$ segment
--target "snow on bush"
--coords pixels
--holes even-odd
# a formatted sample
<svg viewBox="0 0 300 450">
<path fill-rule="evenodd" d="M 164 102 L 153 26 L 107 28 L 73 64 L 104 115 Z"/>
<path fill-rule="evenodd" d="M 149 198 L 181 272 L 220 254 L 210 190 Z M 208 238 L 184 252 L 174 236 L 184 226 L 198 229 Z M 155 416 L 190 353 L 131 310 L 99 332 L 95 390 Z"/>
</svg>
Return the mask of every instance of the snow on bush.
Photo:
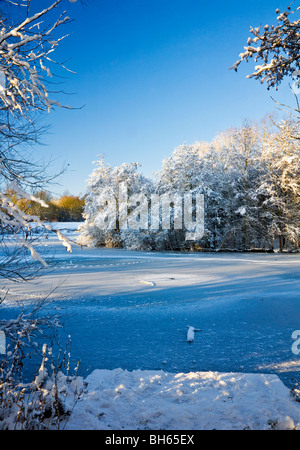
<svg viewBox="0 0 300 450">
<path fill-rule="evenodd" d="M 28 353 L 28 347 L 39 347 L 35 340 L 37 334 L 41 333 L 43 324 L 49 326 L 50 318 L 44 318 L 41 323 L 37 318 L 20 316 L 16 320 L 6 321 L 2 326 L 9 338 L 13 343 L 10 349 L 0 362 L 0 430 L 19 430 L 60 429 L 62 421 L 66 422 L 74 406 L 82 394 L 84 385 L 81 378 L 75 375 L 69 376 L 67 347 L 60 361 L 55 361 L 51 349 L 44 343 L 41 354 L 41 365 L 32 382 L 24 383 L 23 367 L 25 359 L 34 353 Z M 63 370 L 67 372 L 66 376 Z"/>
</svg>

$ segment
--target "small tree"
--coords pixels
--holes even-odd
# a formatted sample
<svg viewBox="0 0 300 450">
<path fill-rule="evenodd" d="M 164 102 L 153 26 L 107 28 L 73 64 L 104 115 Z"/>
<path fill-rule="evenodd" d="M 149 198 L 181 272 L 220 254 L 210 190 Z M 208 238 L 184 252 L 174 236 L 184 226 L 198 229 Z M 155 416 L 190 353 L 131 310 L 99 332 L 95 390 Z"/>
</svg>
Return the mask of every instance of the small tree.
<svg viewBox="0 0 300 450">
<path fill-rule="evenodd" d="M 78 242 L 81 244 L 85 244 L 97 246 L 103 245 L 112 246 L 121 246 L 123 238 L 122 235 L 122 213 L 119 208 L 120 190 L 124 184 L 127 190 L 126 196 L 131 196 L 138 193 L 143 193 L 147 195 L 151 192 L 152 186 L 152 182 L 138 172 L 139 163 L 124 163 L 119 166 L 111 166 L 105 163 L 102 157 L 99 160 L 94 162 L 96 166 L 89 178 L 85 198 L 85 203 L 83 215 L 85 222 L 81 228 L 81 235 Z M 123 235 L 128 239 L 127 229 Z"/>
<path fill-rule="evenodd" d="M 82 199 L 77 196 L 65 195 L 51 203 L 58 208 L 58 216 L 60 221 L 82 221 L 83 217 L 84 199 Z"/>
</svg>

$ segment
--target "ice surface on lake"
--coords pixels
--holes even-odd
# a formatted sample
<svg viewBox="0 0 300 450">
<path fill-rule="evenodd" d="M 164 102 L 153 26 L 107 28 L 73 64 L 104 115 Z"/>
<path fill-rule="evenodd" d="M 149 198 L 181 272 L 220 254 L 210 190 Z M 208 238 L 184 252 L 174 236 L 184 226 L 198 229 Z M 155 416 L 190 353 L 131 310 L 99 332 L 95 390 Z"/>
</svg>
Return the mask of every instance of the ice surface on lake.
<svg viewBox="0 0 300 450">
<path fill-rule="evenodd" d="M 58 243 L 57 238 L 49 235 L 38 249 L 54 253 L 57 266 L 50 270 L 46 270 L 43 277 L 31 283 L 17 284 L 1 283 L 11 290 L 2 309 L 2 316 L 12 314 L 18 300 L 29 304 L 36 299 L 41 299 L 55 288 L 51 296 L 53 302 L 47 309 L 59 315 L 64 327 L 59 332 L 62 338 L 72 335 L 72 356 L 74 367 L 80 359 L 80 372 L 84 377 L 95 369 L 158 370 L 162 369 L 172 373 L 196 371 L 247 372 L 277 373 L 284 382 L 291 387 L 294 383 L 293 378 L 300 379 L 300 358 L 291 352 L 293 331 L 300 329 L 300 254 L 214 254 L 194 253 L 190 254 L 137 252 L 118 249 L 99 249 L 74 247 L 71 255 Z M 191 323 L 202 330 L 191 343 L 187 343 L 187 328 Z"/>
</svg>

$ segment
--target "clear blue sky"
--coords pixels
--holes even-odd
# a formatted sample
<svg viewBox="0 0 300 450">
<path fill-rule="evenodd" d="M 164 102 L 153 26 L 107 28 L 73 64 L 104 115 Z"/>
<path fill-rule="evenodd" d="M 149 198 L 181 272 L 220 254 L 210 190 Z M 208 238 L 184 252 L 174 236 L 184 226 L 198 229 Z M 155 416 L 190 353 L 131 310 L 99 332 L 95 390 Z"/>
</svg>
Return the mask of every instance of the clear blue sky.
<svg viewBox="0 0 300 450">
<path fill-rule="evenodd" d="M 46 118 L 52 129 L 44 140 L 47 146 L 40 149 L 48 155 L 52 155 L 57 168 L 65 162 L 70 170 L 60 178 L 60 186 L 52 188 L 57 195 L 67 190 L 76 195 L 85 191 L 85 182 L 93 168 L 92 161 L 96 160 L 98 154 L 107 154 L 107 163 L 114 164 L 137 161 L 142 164 L 142 172 L 147 176 L 160 169 L 162 159 L 169 156 L 175 147 L 181 144 L 213 139 L 217 132 L 242 123 L 244 119 L 257 120 L 274 110 L 274 104 L 270 98 L 271 92 L 254 80 L 247 80 L 245 75 L 253 70 L 253 63 L 243 64 L 238 73 L 227 70 L 236 60 L 248 38 L 250 25 L 255 26 L 276 23 L 276 7 L 285 9 L 290 1 L 253 0 L 249 2 L 234 1 L 170 0 L 89 0 L 85 7 L 78 3 L 69 3 L 68 14 L 75 19 L 65 30 L 72 33 L 62 44 L 56 58 L 69 59 L 68 66 L 77 73 L 68 77 L 63 87 L 67 91 L 77 94 L 65 97 L 65 102 L 73 106 L 86 105 L 83 109 L 73 111 L 57 110 Z M 286 83 L 278 92 L 272 92 L 276 99 L 292 104 L 293 100 Z M 40 0 L 41 5 L 48 4 L 47 0 Z"/>
</svg>

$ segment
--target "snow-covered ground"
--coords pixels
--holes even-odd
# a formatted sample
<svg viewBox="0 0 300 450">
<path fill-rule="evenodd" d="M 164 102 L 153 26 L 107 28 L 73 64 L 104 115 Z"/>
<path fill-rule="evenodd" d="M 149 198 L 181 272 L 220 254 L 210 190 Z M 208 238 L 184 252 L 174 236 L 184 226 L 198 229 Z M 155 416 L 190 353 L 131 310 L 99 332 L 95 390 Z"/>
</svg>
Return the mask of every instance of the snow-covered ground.
<svg viewBox="0 0 300 450">
<path fill-rule="evenodd" d="M 175 374 L 156 371 L 136 371 L 130 372 L 120 369 L 110 370 L 95 370 L 86 379 L 88 386 L 80 401 L 76 405 L 64 429 L 147 430 L 231 430 L 300 429 L 300 405 L 292 400 L 289 391 L 275 375 L 205 372 L 179 373 Z"/>
<path fill-rule="evenodd" d="M 76 406 L 73 417 L 67 425 L 73 427 L 84 423 L 86 427 L 134 427 L 185 428 L 225 427 L 235 419 L 236 427 L 268 427 L 268 420 L 282 422 L 287 415 L 297 424 L 300 405 L 289 398 L 289 392 L 277 377 L 265 374 L 277 374 L 290 390 L 300 379 L 300 358 L 292 352 L 292 332 L 300 329 L 300 254 L 192 254 L 135 252 L 118 249 L 98 249 L 74 247 L 71 255 L 57 241 L 56 237 L 48 236 L 39 249 L 55 251 L 57 266 L 45 272 L 43 277 L 28 284 L 4 285 L 11 288 L 1 313 L 11 315 L 20 301 L 28 304 L 51 293 L 52 302 L 45 310 L 57 313 L 65 327 L 59 331 L 61 338 L 72 336 L 72 364 L 80 363 L 79 374 L 89 381 L 89 391 Z M 199 329 L 191 343 L 187 342 L 188 326 Z M 145 415 L 150 420 L 143 425 L 141 421 Z M 73 238 L 73 232 L 70 227 L 67 236 Z M 86 422 L 80 416 L 86 410 Z M 180 378 L 184 389 L 180 395 Z M 132 418 L 127 415 L 131 404 Z M 106 410 L 104 391 L 108 397 Z M 135 411 L 135 402 L 141 406 Z"/>
</svg>

